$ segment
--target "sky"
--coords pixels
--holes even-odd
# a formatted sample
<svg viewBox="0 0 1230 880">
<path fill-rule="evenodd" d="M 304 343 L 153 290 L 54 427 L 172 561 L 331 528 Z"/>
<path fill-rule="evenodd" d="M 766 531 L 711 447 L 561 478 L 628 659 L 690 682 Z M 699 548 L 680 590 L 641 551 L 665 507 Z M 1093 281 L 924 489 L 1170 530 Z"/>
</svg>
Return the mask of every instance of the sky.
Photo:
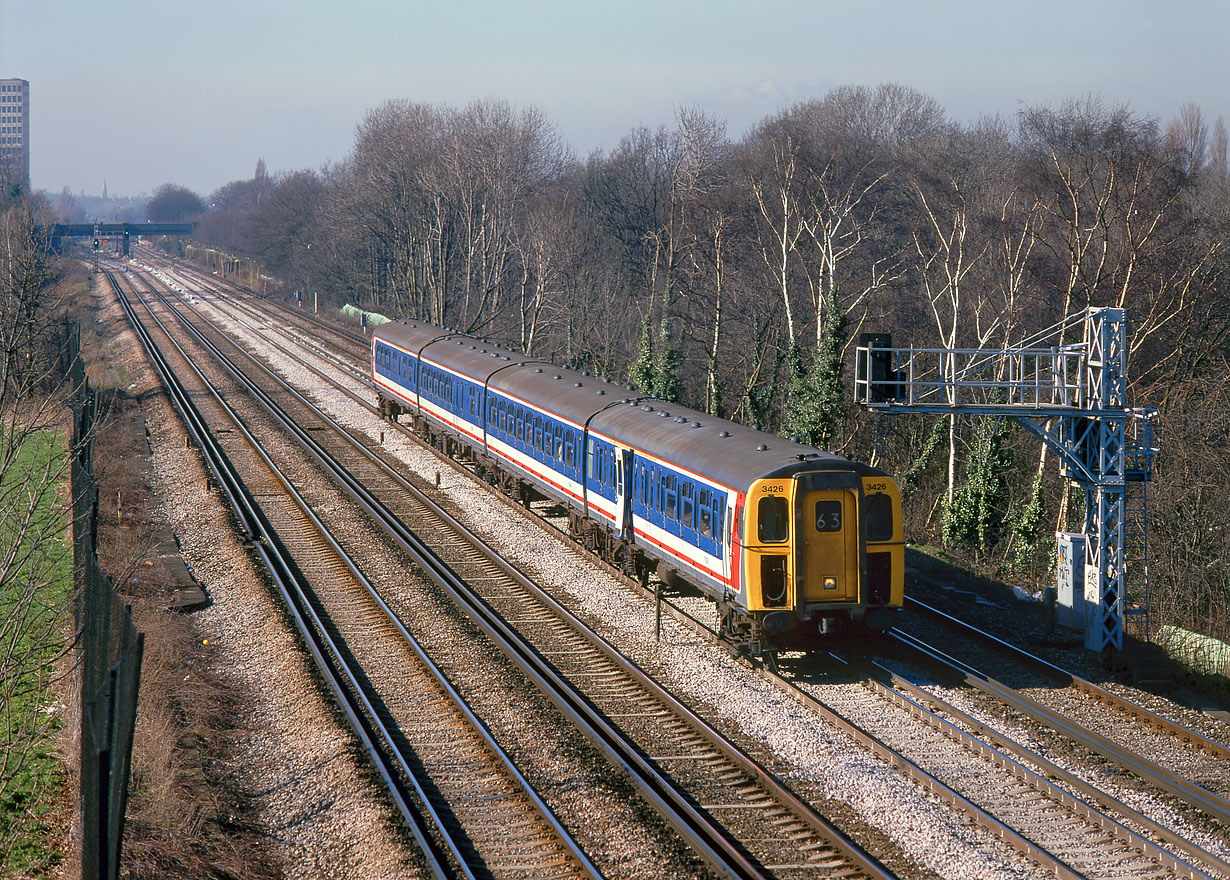
<svg viewBox="0 0 1230 880">
<path fill-rule="evenodd" d="M 206 1 L 0 0 L 0 76 L 30 81 L 31 185 L 47 191 L 137 196 L 170 182 L 205 196 L 232 180 L 250 179 L 260 158 L 271 173 L 320 168 L 346 159 L 365 113 L 392 99 L 457 106 L 491 98 L 541 110 L 578 155 L 613 148 L 635 126 L 673 126 L 679 106 L 695 106 L 723 119 L 735 139 L 768 114 L 842 86 L 897 82 L 935 98 L 953 119 L 964 122 L 1093 95 L 1166 124 L 1186 102 L 1197 105 L 1210 125 L 1221 115 L 1230 123 L 1230 4 L 1222 0 L 1042 0 L 1006 3 L 1001 0 L 696 0 L 431 0 L 212 0 Z"/>
</svg>

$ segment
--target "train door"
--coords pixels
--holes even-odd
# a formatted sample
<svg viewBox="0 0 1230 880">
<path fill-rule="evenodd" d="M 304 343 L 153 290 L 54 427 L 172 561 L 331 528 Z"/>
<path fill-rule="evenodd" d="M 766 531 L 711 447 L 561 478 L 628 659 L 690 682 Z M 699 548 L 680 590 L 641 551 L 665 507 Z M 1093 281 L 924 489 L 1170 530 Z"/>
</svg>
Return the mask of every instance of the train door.
<svg viewBox="0 0 1230 880">
<path fill-rule="evenodd" d="M 858 496 L 856 491 L 844 488 L 805 491 L 799 511 L 802 546 L 799 551 L 803 593 L 806 602 L 857 602 L 859 586 L 859 525 L 857 520 Z"/>
<path fill-rule="evenodd" d="M 630 540 L 632 536 L 632 517 L 631 504 L 633 479 L 632 462 L 632 450 L 616 447 L 614 483 L 615 487 L 615 531 L 623 540 Z"/>
</svg>

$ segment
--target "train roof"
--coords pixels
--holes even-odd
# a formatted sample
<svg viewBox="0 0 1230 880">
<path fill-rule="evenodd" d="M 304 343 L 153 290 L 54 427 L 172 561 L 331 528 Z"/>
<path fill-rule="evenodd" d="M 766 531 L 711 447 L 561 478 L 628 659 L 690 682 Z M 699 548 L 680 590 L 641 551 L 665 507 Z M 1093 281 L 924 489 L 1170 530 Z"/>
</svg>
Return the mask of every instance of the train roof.
<svg viewBox="0 0 1230 880">
<path fill-rule="evenodd" d="M 587 425 L 601 435 L 635 441 L 636 448 L 649 455 L 685 468 L 729 487 L 747 487 L 753 480 L 815 470 L 851 470 L 867 474 L 883 473 L 869 466 L 683 406 L 654 399 L 596 377 L 532 358 L 471 336 L 451 332 L 422 322 L 393 322 L 374 328 L 373 334 L 474 379 L 488 382 L 493 389 L 536 406 L 583 427 Z"/>
<path fill-rule="evenodd" d="M 879 473 L 874 469 L 833 454 L 679 405 L 647 398 L 638 398 L 606 410 L 592 420 L 591 426 L 600 433 L 626 438 L 634 436 L 637 448 L 650 455 L 682 467 L 731 487 L 746 488 L 754 480 L 816 470 L 853 470 L 869 473 Z"/>
<path fill-rule="evenodd" d="M 373 328 L 373 336 L 395 344 L 417 355 L 427 345 L 451 340 L 464 343 L 461 347 L 468 350 L 469 346 L 473 345 L 484 350 L 484 354 L 498 349 L 504 351 L 497 346 L 474 337 L 421 322 L 405 321 L 397 321 L 383 324 Z"/>
</svg>

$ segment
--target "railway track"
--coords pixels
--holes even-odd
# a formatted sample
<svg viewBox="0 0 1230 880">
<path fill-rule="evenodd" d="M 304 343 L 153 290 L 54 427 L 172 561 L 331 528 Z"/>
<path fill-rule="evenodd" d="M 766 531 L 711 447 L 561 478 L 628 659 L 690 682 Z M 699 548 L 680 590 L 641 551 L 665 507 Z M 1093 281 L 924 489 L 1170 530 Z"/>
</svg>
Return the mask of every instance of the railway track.
<svg viewBox="0 0 1230 880">
<path fill-rule="evenodd" d="M 961 646 L 960 656 L 968 663 L 979 665 L 1004 682 L 1023 690 L 1031 689 L 1039 678 L 1048 685 L 1036 693 L 1046 695 L 1048 704 L 1074 712 L 1078 703 L 1085 703 L 1079 714 L 1089 718 L 1100 716 L 1137 722 L 1136 731 L 1148 731 L 1152 745 L 1178 742 L 1208 765 L 1201 774 L 1204 778 L 1230 785 L 1227 762 L 1230 758 L 1230 726 L 1194 712 L 1187 712 L 1187 724 L 1144 705 L 1107 686 L 1100 685 L 940 610 L 916 598 L 909 598 L 906 606 L 931 624 L 919 637 L 944 640 L 945 644 Z M 911 626 L 909 634 L 917 634 L 918 626 Z"/>
<path fill-rule="evenodd" d="M 212 385 L 191 393 L 175 378 L 186 368 L 205 378 L 150 307 L 147 315 L 177 350 L 168 359 L 113 277 L 112 286 L 274 583 L 320 671 L 416 841 L 433 877 L 540 876 L 601 876 L 590 861 L 411 634 L 383 604 L 375 587 L 364 577 L 256 437 Z M 221 409 L 255 456 L 224 449 L 217 439 L 221 414 Z M 201 414 L 202 389 L 212 397 L 212 419 Z M 368 662 L 375 642 L 386 656 L 379 665 Z M 233 464 L 239 458 L 259 458 L 265 468 Z M 269 503 L 279 494 L 288 494 L 296 503 Z M 395 645 L 392 664 L 386 654 Z M 178 356 L 179 370 L 170 362 Z"/>
<path fill-rule="evenodd" d="M 433 578 L 471 618 L 590 739 L 611 762 L 635 779 L 639 791 L 710 865 L 727 876 L 891 876 L 878 863 L 746 755 L 653 682 L 538 588 L 465 531 L 462 525 L 376 455 L 365 442 L 351 437 L 331 454 L 317 442 L 324 414 L 314 412 L 312 429 L 294 427 L 311 405 L 283 387 L 277 393 L 282 402 L 293 400 L 297 415 L 278 415 L 285 429 L 296 432 L 301 443 Z M 271 412 L 283 413 L 282 406 L 253 385 L 249 388 Z M 365 486 L 385 486 L 385 492 L 369 492 Z M 415 522 L 413 533 L 403 523 Z"/>
<path fill-rule="evenodd" d="M 1087 785 L 1081 796 L 1106 806 L 1140 831 L 1131 830 L 1093 808 L 1083 807 L 1085 814 L 1079 821 L 1088 823 L 1088 829 L 1118 826 L 1114 834 L 1102 844 L 1108 849 L 1085 868 L 1092 873 L 1081 874 L 1058 857 L 1053 861 L 1056 873 L 1065 876 L 1101 876 L 1094 868 L 1114 864 L 1121 856 L 1110 857 L 1109 850 L 1126 845 L 1134 849 L 1137 854 L 1123 856 L 1125 865 L 1136 860 L 1134 869 L 1144 876 L 1153 876 L 1148 871 L 1154 870 L 1157 876 L 1206 876 L 1199 867 L 1185 863 L 1183 858 L 1191 858 L 1194 863 L 1203 865 L 1216 874 L 1225 874 L 1227 869 L 1224 863 L 1212 858 L 1199 847 L 1183 841 L 1165 828 L 1108 797 L 1096 789 Z M 899 677 L 895 685 L 895 697 L 883 695 L 876 698 L 883 701 L 931 703 L 949 718 L 958 718 L 961 725 L 980 732 L 995 744 L 971 745 L 968 736 L 962 749 L 984 752 L 984 761 L 1006 768 L 1007 777 L 1051 775 L 1061 779 L 1065 771 L 1044 761 L 1040 764 L 1041 772 L 1024 766 L 1032 754 L 1024 747 L 1016 746 L 1016 759 L 1003 752 L 1013 753 L 1014 745 L 1006 738 L 993 732 L 955 707 L 941 708 L 934 694 L 916 690 L 912 695 L 907 695 L 912 685 Z M 984 810 L 971 802 L 964 808 L 973 816 L 981 812 L 985 816 L 997 808 L 1007 814 L 1017 813 L 1013 826 L 1025 829 L 1025 833 L 1019 834 L 1018 849 L 1046 862 L 1045 847 L 1036 840 L 1046 832 L 1055 817 L 1044 812 L 1032 818 L 1021 817 L 1019 809 L 1012 809 L 1023 798 L 1009 786 L 1005 786 L 1006 797 L 1001 807 Z M 1083 865 L 1088 858 L 1088 847 L 1081 843 L 1079 834 L 1071 836 L 1069 860 Z M 893 750 L 881 744 L 870 746 L 899 767 L 904 759 L 890 755 Z M 939 791 L 944 787 L 936 778 L 944 772 L 927 775 L 923 771 L 922 784 Z M 1073 800 L 1073 795 L 1052 789 L 1046 796 L 1055 804 Z M 996 833 L 1009 837 L 1017 833 L 979 818 L 990 827 L 998 828 Z M 1148 837 L 1155 838 L 1178 851 L 1178 855 L 1158 847 Z M 939 719 L 933 722 L 937 728 L 954 727 L 950 721 Z M 1063 782 L 1070 788 L 1079 788 L 1081 783 L 1074 777 Z M 1048 845 L 1062 852 L 1065 846 L 1062 842 L 1053 842 Z M 1028 800 L 1038 798 L 1038 788 L 1032 788 Z M 850 707 L 850 714 L 857 717 L 861 710 Z M 943 734 L 961 739 L 961 735 L 948 731 Z M 793 687 L 793 683 L 782 682 L 778 686 Z M 978 779 L 983 771 L 971 771 Z M 879 675 L 891 677 L 891 673 L 884 671 Z M 802 695 L 803 702 L 814 698 Z M 1155 862 L 1162 867 L 1148 867 Z M 1073 809 L 1065 804 L 1064 810 Z M 1085 835 L 1096 833 L 1088 830 Z"/>
</svg>

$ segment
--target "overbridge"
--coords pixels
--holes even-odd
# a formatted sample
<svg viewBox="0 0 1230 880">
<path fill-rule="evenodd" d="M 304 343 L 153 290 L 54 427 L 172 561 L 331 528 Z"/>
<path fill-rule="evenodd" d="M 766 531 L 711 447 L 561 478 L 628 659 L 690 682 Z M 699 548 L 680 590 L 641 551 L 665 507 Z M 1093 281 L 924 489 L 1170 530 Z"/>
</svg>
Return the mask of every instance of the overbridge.
<svg viewBox="0 0 1230 880">
<path fill-rule="evenodd" d="M 122 252 L 124 256 L 130 256 L 130 245 L 132 236 L 174 235 L 189 236 L 193 234 L 196 223 L 147 222 L 145 223 L 102 223 L 56 224 L 52 227 L 52 247 L 58 251 L 63 238 L 80 237 L 97 238 L 101 236 L 122 236 Z"/>
</svg>

